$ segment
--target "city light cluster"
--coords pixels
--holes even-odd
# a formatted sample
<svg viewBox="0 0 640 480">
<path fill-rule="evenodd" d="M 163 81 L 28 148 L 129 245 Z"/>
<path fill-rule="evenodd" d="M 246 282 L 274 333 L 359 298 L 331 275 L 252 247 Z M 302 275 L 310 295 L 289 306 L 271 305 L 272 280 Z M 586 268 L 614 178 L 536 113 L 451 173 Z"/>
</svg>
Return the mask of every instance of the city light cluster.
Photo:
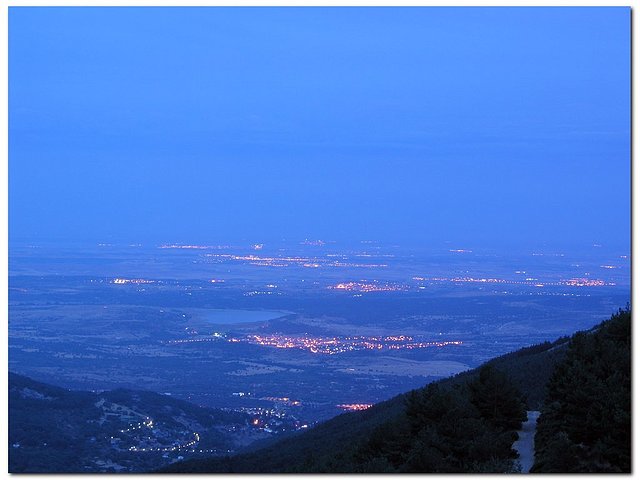
<svg viewBox="0 0 640 480">
<path fill-rule="evenodd" d="M 342 404 L 336 405 L 336 407 L 342 409 L 340 410 L 349 411 L 358 411 L 365 410 L 371 407 L 373 405 L 371 404 L 361 403 L 357 403 L 355 404 Z"/>
<path fill-rule="evenodd" d="M 131 279 L 119 278 L 115 278 L 112 282 L 112 283 L 117 284 L 151 284 L 156 282 L 154 280 L 140 279 Z"/>
<path fill-rule="evenodd" d="M 582 287 L 586 286 L 590 287 L 599 286 L 613 286 L 617 284 L 598 279 L 574 278 L 567 280 L 562 280 L 550 282 L 541 282 L 534 278 L 528 277 L 524 281 L 493 278 L 456 277 L 422 277 L 416 276 L 411 278 L 416 281 L 442 282 L 461 283 L 490 283 L 501 284 L 520 285 L 540 287 L 555 286 L 573 286 Z"/>
<path fill-rule="evenodd" d="M 585 287 L 601 286 L 610 285 L 615 285 L 615 283 L 606 283 L 602 280 L 596 279 L 578 278 L 574 278 L 569 280 L 562 282 L 561 283 L 568 286 Z"/>
<path fill-rule="evenodd" d="M 268 295 L 283 295 L 279 292 L 271 291 L 266 291 L 254 290 L 252 291 L 245 292 L 244 291 L 243 296 L 247 296 Z"/>
<path fill-rule="evenodd" d="M 341 282 L 327 287 L 328 289 L 337 290 L 361 292 L 372 292 L 395 291 L 403 291 L 408 289 L 408 287 L 404 285 L 384 283 L 349 282 Z"/>
<path fill-rule="evenodd" d="M 461 345 L 463 341 L 430 341 L 418 340 L 412 337 L 403 335 L 395 336 L 363 336 L 341 337 L 314 337 L 305 335 L 299 336 L 282 335 L 278 334 L 264 335 L 251 334 L 235 340 L 257 345 L 285 349 L 296 349 L 305 350 L 314 354 L 334 355 L 351 351 L 374 350 L 396 350 L 407 349 L 407 350 Z"/>
<path fill-rule="evenodd" d="M 277 267 L 281 267 L 298 266 L 308 268 L 330 267 L 335 268 L 387 268 L 388 264 L 369 264 L 340 261 L 332 259 L 336 255 L 325 255 L 329 258 L 321 257 L 275 256 L 277 257 L 264 256 L 260 256 L 252 254 L 246 255 L 220 254 L 206 254 L 205 256 L 212 259 L 218 259 L 222 261 L 229 261 L 244 262 L 254 266 Z M 340 256 L 343 261 L 347 256 Z"/>
</svg>

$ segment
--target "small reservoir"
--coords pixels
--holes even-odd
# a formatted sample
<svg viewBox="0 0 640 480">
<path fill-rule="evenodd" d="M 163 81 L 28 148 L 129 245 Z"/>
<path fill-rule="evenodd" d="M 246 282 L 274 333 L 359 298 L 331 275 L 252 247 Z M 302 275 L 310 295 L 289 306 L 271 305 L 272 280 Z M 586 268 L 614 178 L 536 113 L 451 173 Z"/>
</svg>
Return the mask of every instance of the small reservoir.
<svg viewBox="0 0 640 480">
<path fill-rule="evenodd" d="M 282 317 L 290 314 L 292 312 L 264 310 L 246 310 L 224 309 L 198 309 L 190 311 L 194 317 L 212 324 L 222 325 L 233 324 L 262 322 Z"/>
</svg>

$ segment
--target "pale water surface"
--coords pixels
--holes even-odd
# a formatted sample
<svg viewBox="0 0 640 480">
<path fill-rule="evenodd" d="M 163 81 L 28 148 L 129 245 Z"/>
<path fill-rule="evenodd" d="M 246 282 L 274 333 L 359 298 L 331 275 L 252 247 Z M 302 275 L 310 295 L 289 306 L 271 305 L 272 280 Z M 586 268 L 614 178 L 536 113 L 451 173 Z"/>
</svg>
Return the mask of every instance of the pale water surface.
<svg viewBox="0 0 640 480">
<path fill-rule="evenodd" d="M 244 310 L 222 309 L 214 309 L 210 310 L 202 310 L 197 313 L 203 319 L 214 324 L 225 324 L 248 323 L 265 321 L 281 317 L 290 314 L 290 312 L 280 311 L 258 310 Z"/>
</svg>

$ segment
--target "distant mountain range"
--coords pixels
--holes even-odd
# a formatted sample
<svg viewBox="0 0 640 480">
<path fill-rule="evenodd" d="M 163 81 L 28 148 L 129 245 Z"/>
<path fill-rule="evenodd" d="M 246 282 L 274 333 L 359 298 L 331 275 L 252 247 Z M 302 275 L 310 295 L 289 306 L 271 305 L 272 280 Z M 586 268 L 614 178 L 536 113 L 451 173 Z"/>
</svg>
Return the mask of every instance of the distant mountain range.
<svg viewBox="0 0 640 480">
<path fill-rule="evenodd" d="M 494 359 L 480 367 L 377 404 L 366 410 L 342 414 L 305 432 L 261 440 L 248 415 L 201 407 L 157 393 L 125 390 L 98 393 L 75 392 L 41 383 L 16 374 L 9 373 L 9 472 L 263 472 L 518 472 L 517 456 L 511 447 L 527 410 L 541 410 L 536 441 L 536 460 L 532 472 L 630 472 L 630 309 L 626 309 L 587 332 L 526 348 Z M 233 455 L 254 440 L 242 453 Z"/>
</svg>

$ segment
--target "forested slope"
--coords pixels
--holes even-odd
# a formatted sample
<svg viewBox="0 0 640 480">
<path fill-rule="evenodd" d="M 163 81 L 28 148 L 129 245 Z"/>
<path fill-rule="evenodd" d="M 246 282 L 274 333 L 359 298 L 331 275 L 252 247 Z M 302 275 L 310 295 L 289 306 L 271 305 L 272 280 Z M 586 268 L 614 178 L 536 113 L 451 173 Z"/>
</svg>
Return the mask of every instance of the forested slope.
<svg viewBox="0 0 640 480">
<path fill-rule="evenodd" d="M 531 471 L 548 473 L 565 472 L 631 472 L 631 312 L 627 309 L 619 313 L 590 333 L 577 333 L 572 338 L 565 358 L 558 365 L 548 383 L 548 394 L 543 406 L 535 439 L 537 459 Z"/>
</svg>

